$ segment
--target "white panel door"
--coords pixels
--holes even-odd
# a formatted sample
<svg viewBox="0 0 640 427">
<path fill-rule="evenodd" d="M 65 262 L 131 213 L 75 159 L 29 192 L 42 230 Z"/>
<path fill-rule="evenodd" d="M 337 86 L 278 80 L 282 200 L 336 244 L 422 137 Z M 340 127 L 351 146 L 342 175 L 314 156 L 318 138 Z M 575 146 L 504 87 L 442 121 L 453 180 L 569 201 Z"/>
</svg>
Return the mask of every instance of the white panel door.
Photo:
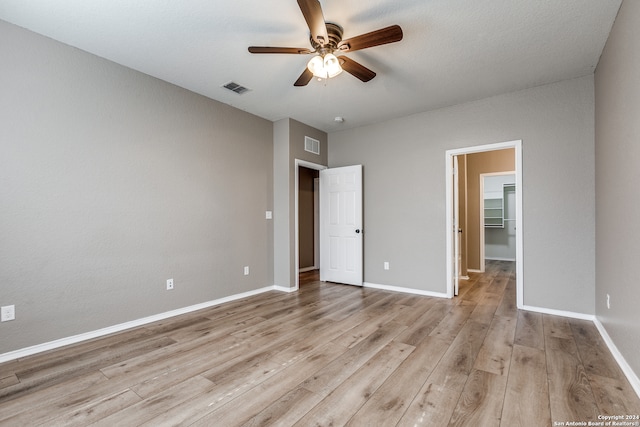
<svg viewBox="0 0 640 427">
<path fill-rule="evenodd" d="M 362 201 L 362 165 L 351 166 L 321 170 L 320 175 L 320 280 L 362 286 L 363 280 L 363 258 Z"/>
</svg>

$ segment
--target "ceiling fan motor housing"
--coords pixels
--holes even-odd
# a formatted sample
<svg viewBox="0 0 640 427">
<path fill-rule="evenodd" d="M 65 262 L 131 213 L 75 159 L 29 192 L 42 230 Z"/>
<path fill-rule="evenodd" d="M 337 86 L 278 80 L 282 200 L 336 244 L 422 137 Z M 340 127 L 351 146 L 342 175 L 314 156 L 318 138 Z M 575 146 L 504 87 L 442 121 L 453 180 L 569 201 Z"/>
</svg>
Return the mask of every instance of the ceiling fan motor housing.
<svg viewBox="0 0 640 427">
<path fill-rule="evenodd" d="M 335 52 L 333 51 L 338 50 L 338 44 L 342 41 L 343 33 L 343 28 L 340 26 L 334 23 L 327 22 L 326 25 L 328 37 L 328 41 L 323 47 L 315 41 L 311 35 L 310 42 L 315 51 L 324 56 L 325 54 Z"/>
</svg>

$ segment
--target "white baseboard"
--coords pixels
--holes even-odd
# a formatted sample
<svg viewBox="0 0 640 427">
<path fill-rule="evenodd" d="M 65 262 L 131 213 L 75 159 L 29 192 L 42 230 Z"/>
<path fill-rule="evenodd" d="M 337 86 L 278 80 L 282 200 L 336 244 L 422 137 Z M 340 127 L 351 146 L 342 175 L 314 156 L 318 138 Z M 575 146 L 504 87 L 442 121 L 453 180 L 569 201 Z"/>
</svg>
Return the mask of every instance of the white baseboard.
<svg viewBox="0 0 640 427">
<path fill-rule="evenodd" d="M 640 379 L 629 365 L 626 360 L 617 348 L 608 334 L 604 326 L 596 316 L 594 322 L 594 323 L 599 332 L 615 359 L 627 378 L 635 392 L 640 398 Z"/>
<path fill-rule="evenodd" d="M 502 261 L 507 261 L 514 262 L 517 260 L 514 258 L 509 258 L 491 257 L 486 257 L 485 255 L 485 260 Z"/>
<path fill-rule="evenodd" d="M 478 273 L 482 273 L 484 272 L 483 270 L 473 269 L 467 269 L 468 272 Z"/>
<path fill-rule="evenodd" d="M 310 266 L 312 267 L 299 268 L 299 273 L 302 273 L 311 271 L 318 270 L 318 268 L 314 266 Z"/>
<path fill-rule="evenodd" d="M 411 288 L 392 286 L 387 285 L 375 284 L 367 282 L 364 282 L 362 286 L 375 289 L 385 290 L 404 293 L 433 297 L 442 298 L 449 298 L 446 293 L 441 293 L 429 291 L 419 290 Z"/>
<path fill-rule="evenodd" d="M 228 302 L 256 295 L 273 290 L 284 290 L 290 288 L 282 288 L 274 286 L 270 286 L 246 292 L 174 310 L 123 323 L 100 329 L 44 343 L 5 353 L 0 354 L 0 363 L 6 362 L 35 354 L 92 339 L 129 329 L 172 317 L 211 307 Z"/>
<path fill-rule="evenodd" d="M 298 287 L 294 287 L 278 286 L 274 285 L 273 288 L 273 290 L 290 293 L 298 291 L 299 289 Z"/>
<path fill-rule="evenodd" d="M 545 308 L 533 306 L 524 305 L 517 308 L 519 309 L 540 313 L 553 315 L 571 318 L 583 320 L 594 321 L 595 317 L 594 315 L 581 313 L 572 312 L 554 309 Z"/>
</svg>

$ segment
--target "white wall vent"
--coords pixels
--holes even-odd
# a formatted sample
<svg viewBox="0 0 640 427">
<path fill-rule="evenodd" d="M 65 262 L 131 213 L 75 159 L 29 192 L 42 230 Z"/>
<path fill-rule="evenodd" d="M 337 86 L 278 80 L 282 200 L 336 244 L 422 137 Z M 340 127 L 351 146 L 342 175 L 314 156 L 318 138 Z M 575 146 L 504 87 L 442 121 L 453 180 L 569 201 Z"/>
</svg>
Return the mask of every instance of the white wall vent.
<svg viewBox="0 0 640 427">
<path fill-rule="evenodd" d="M 320 141 L 307 136 L 305 136 L 305 148 L 304 146 L 305 151 L 313 153 L 319 155 L 320 153 Z"/>
<path fill-rule="evenodd" d="M 251 90 L 237 83 L 233 82 L 230 82 L 225 84 L 221 87 L 223 87 L 240 95 L 241 95 Z"/>
</svg>

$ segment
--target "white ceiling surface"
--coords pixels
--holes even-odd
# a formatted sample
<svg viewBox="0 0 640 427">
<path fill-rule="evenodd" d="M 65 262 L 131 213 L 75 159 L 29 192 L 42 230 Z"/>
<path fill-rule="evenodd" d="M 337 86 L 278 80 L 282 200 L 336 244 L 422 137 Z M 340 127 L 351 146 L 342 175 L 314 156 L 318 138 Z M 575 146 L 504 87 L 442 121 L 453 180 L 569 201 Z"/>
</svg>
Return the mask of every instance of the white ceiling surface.
<svg viewBox="0 0 640 427">
<path fill-rule="evenodd" d="M 353 52 L 349 56 L 378 74 L 367 84 L 346 73 L 325 82 L 311 81 L 307 87 L 292 86 L 310 59 L 309 55 L 258 55 L 247 53 L 248 45 L 310 48 L 307 25 L 295 0 L 0 0 L 0 18 L 83 50 L 273 121 L 290 117 L 328 132 L 349 128 L 593 73 L 622 0 L 321 0 L 325 20 L 342 25 L 345 39 L 394 24 L 402 26 L 405 38 L 400 42 Z M 251 92 L 239 95 L 220 87 L 231 80 L 249 88 Z M 344 117 L 344 123 L 334 122 L 336 116 Z"/>
</svg>

